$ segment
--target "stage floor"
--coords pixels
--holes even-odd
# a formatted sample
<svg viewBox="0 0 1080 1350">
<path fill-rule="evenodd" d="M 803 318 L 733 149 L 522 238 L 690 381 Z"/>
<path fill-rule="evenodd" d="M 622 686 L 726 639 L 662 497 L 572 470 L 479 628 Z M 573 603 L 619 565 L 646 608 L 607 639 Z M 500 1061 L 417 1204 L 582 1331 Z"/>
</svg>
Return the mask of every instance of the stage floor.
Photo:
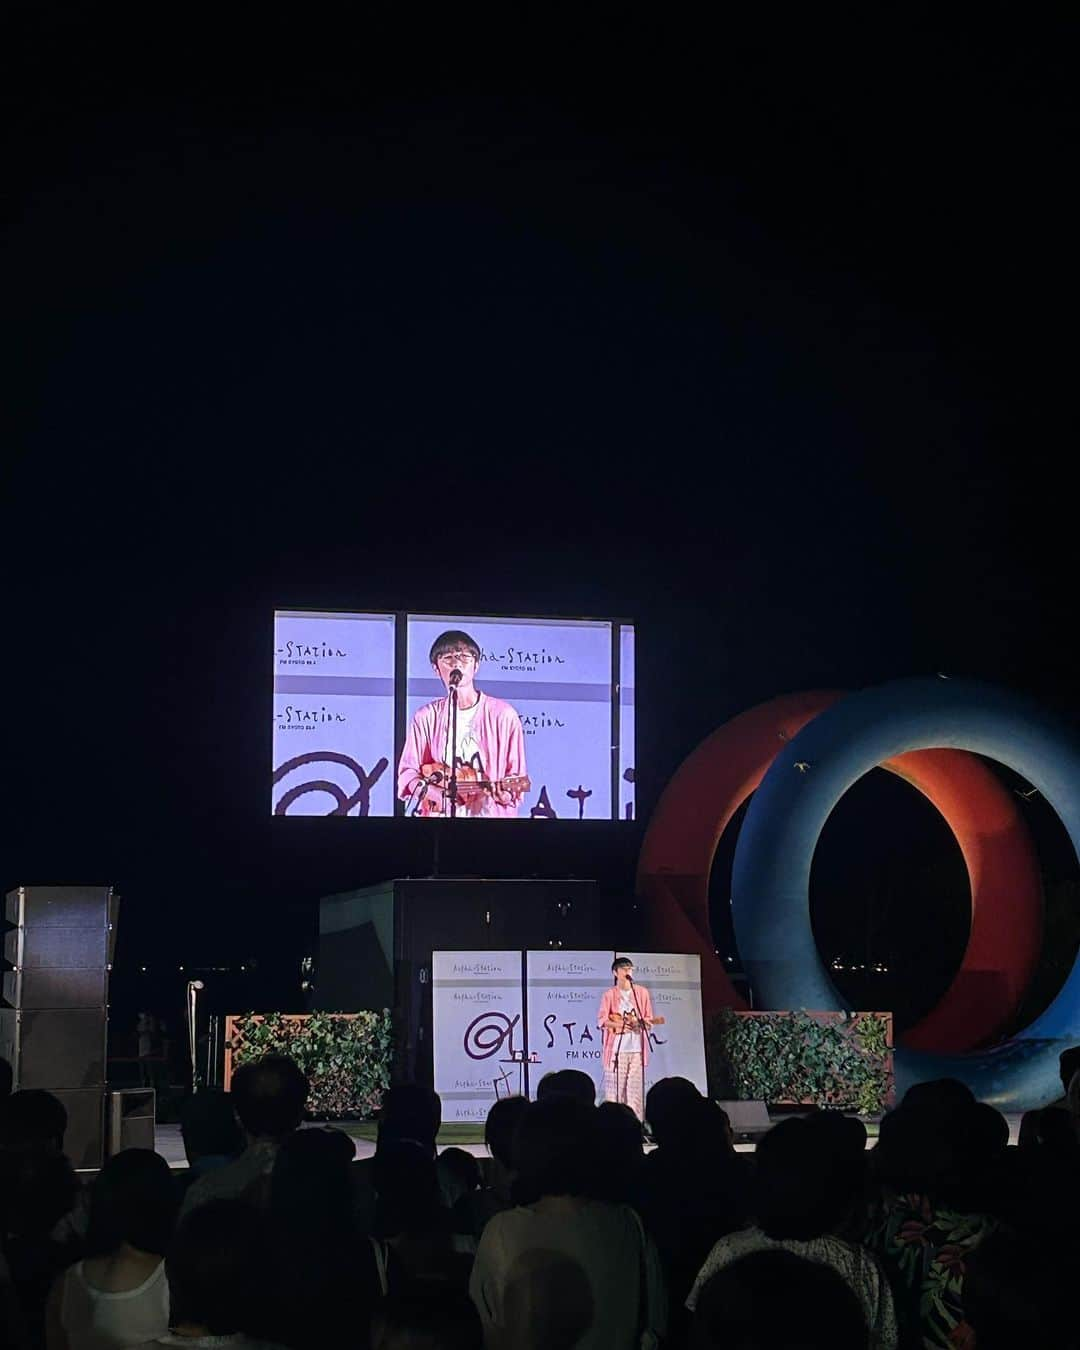
<svg viewBox="0 0 1080 1350">
<path fill-rule="evenodd" d="M 470 1125 L 447 1125 L 440 1131 L 438 1142 L 440 1149 L 455 1146 L 477 1157 L 488 1157 L 486 1147 L 482 1141 L 482 1127 Z M 179 1125 L 158 1124 L 155 1129 L 155 1149 L 174 1168 L 185 1168 L 187 1164 L 183 1149 Z M 374 1154 L 376 1127 L 372 1122 L 343 1121 L 335 1125 L 353 1138 L 356 1159 L 365 1159 Z M 1006 1113 L 1010 1131 L 1010 1144 L 1017 1144 L 1021 1117 L 1019 1113 Z M 872 1147 L 876 1140 L 877 1132 L 876 1123 L 872 1122 L 868 1125 L 867 1148 Z M 756 1146 L 753 1142 L 736 1143 L 736 1152 L 753 1152 Z M 784 1119 L 776 1115 L 775 1120 Z"/>
</svg>

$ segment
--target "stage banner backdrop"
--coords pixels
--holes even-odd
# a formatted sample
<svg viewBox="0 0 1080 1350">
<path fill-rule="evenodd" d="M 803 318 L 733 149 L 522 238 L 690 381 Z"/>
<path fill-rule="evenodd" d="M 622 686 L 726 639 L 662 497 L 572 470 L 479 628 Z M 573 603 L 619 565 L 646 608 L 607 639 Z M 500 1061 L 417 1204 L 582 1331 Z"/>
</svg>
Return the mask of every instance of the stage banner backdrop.
<svg viewBox="0 0 1080 1350">
<path fill-rule="evenodd" d="M 526 999 L 529 1051 L 538 1060 L 529 1064 L 530 1096 L 535 1097 L 537 1085 L 545 1073 L 568 1068 L 578 1069 L 590 1075 L 597 1087 L 597 1099 L 601 1099 L 603 1075 L 602 1056 L 602 1033 L 596 1024 L 598 1006 L 603 992 L 612 982 L 611 965 L 613 958 L 611 951 L 534 951 L 526 953 Z"/>
<path fill-rule="evenodd" d="M 707 1091 L 707 1081 L 701 991 L 700 959 L 697 955 L 624 952 L 634 963 L 634 980 L 650 990 L 655 1016 L 665 1018 L 665 1025 L 656 1027 L 650 1035 L 651 1052 L 646 1086 L 666 1077 L 683 1077 L 694 1083 L 704 1095 Z"/>
<path fill-rule="evenodd" d="M 277 612 L 274 625 L 274 658 L 272 811 L 279 815 L 393 815 L 394 797 L 394 673 L 395 621 L 393 614 Z"/>
<path fill-rule="evenodd" d="M 443 1122 L 483 1122 L 497 1097 L 524 1093 L 524 1065 L 511 1061 L 515 1051 L 525 1051 L 522 988 L 522 955 L 521 951 L 443 952 L 433 952 L 433 1053 L 434 1087 L 441 1097 Z"/>
<path fill-rule="evenodd" d="M 527 773 L 533 785 L 519 811 L 521 818 L 612 819 L 612 626 L 610 622 L 409 615 L 408 624 L 407 714 L 410 719 L 421 706 L 446 694 L 428 659 L 432 641 L 449 628 L 468 632 L 483 651 L 476 678 L 477 688 L 510 703 L 520 716 L 525 735 Z"/>
</svg>

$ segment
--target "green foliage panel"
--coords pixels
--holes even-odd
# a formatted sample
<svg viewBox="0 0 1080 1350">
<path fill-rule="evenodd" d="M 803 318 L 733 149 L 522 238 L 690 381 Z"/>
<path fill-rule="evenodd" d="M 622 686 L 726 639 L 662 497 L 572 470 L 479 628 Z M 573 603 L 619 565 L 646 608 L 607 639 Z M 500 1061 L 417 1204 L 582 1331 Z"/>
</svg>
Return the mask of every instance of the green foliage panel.
<svg viewBox="0 0 1080 1350">
<path fill-rule="evenodd" d="M 307 1109 L 311 1117 L 367 1119 L 376 1112 L 389 1085 L 393 1039 L 390 1012 L 386 1010 L 345 1015 L 320 1012 L 301 1017 L 277 1013 L 248 1015 L 234 1019 L 231 1046 L 234 1068 L 249 1059 L 272 1053 L 289 1055 L 308 1077 L 311 1086 Z"/>
<path fill-rule="evenodd" d="M 793 1103 L 830 1107 L 869 1116 L 882 1114 L 891 1103 L 893 1081 L 889 1015 L 877 1013 L 813 1013 L 804 1011 L 746 1014 L 724 1009 L 710 1024 L 708 1041 L 710 1074 L 716 1095 L 780 1104 Z"/>
</svg>

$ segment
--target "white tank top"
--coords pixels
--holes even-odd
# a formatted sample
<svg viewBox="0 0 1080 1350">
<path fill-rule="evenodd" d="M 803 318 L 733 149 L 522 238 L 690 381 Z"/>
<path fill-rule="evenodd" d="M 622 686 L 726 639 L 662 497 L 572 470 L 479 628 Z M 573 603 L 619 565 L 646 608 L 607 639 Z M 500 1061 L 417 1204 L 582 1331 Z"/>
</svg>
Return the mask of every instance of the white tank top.
<svg viewBox="0 0 1080 1350">
<path fill-rule="evenodd" d="M 105 1292 L 89 1284 L 84 1273 L 84 1262 L 78 1262 L 65 1273 L 61 1299 L 60 1319 L 66 1333 L 70 1350 L 115 1350 L 157 1339 L 168 1331 L 169 1313 L 169 1297 L 163 1261 L 144 1282 L 131 1290 L 120 1292 Z"/>
</svg>

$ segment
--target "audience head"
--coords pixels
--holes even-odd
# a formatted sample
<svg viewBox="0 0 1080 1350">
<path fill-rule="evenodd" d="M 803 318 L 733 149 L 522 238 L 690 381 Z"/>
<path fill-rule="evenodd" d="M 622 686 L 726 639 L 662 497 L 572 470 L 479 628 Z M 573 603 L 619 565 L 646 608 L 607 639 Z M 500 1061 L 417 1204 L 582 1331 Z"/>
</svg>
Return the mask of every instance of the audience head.
<svg viewBox="0 0 1080 1350">
<path fill-rule="evenodd" d="M 388 1141 L 376 1151 L 373 1168 L 373 1182 L 376 1195 L 375 1227 L 379 1235 L 386 1238 L 404 1235 L 422 1235 L 442 1231 L 446 1226 L 446 1214 L 443 1207 L 435 1158 L 426 1148 L 413 1140 Z"/>
<path fill-rule="evenodd" d="M 482 1180 L 479 1162 L 473 1155 L 459 1147 L 447 1147 L 442 1150 L 438 1160 L 438 1167 L 444 1179 L 452 1185 L 456 1197 L 469 1194 L 478 1189 Z"/>
<path fill-rule="evenodd" d="M 372 1319 L 370 1342 L 372 1350 L 482 1350 L 483 1338 L 481 1323 L 474 1304 L 467 1294 L 446 1290 L 411 1290 L 408 1295 L 392 1294 L 380 1300 Z"/>
<path fill-rule="evenodd" d="M 1074 1154 L 1080 1142 L 1069 1114 L 1054 1106 L 1025 1112 L 1022 1118 L 1019 1133 L 1019 1146 L 1022 1150 L 1043 1149 L 1050 1153 Z"/>
<path fill-rule="evenodd" d="M 964 1312 L 975 1333 L 979 1350 L 1016 1350 L 1020 1347 L 1076 1344 L 1066 1329 L 1075 1323 L 1073 1285 L 1076 1251 L 1061 1250 L 1056 1243 L 1026 1239 L 1004 1228 L 984 1238 L 969 1259 L 963 1286 Z"/>
<path fill-rule="evenodd" d="M 853 1140 L 851 1132 L 827 1120 L 813 1117 L 789 1119 L 775 1126 L 763 1138 L 756 1149 L 754 1186 L 755 1198 L 754 1210 L 759 1227 L 772 1239 L 809 1239 L 833 1232 L 848 1217 L 858 1198 L 861 1179 L 853 1164 Z"/>
<path fill-rule="evenodd" d="M 142 1252 L 164 1255 L 171 1238 L 177 1211 L 177 1190 L 167 1163 L 154 1151 L 142 1149 L 127 1149 L 109 1158 L 95 1180 L 91 1189 L 89 1227 L 87 1242 L 90 1250 L 98 1254 L 114 1253 L 124 1242 Z"/>
<path fill-rule="evenodd" d="M 955 1083 L 935 1098 L 927 1097 L 910 1106 L 911 1089 L 900 1107 L 883 1118 L 872 1164 L 876 1178 L 893 1190 L 920 1194 L 966 1213 L 996 1212 L 1002 1200 L 1003 1169 L 1008 1161 L 1009 1125 L 1001 1113 L 987 1104 L 979 1103 L 964 1089 L 965 1096 L 953 1091 Z M 920 1085 L 936 1093 L 939 1084 Z"/>
<path fill-rule="evenodd" d="M 630 1201 L 634 1196 L 634 1191 L 644 1158 L 642 1126 L 633 1110 L 623 1103 L 605 1102 L 595 1110 L 593 1122 L 594 1176 L 592 1192 L 602 1198 L 617 1201 Z"/>
<path fill-rule="evenodd" d="M 721 1268 L 699 1291 L 693 1322 L 692 1344 L 696 1350 L 810 1350 L 866 1350 L 870 1343 L 865 1318 L 857 1296 L 839 1273 L 824 1264 L 808 1261 L 787 1251 L 777 1250 L 750 1254 Z"/>
<path fill-rule="evenodd" d="M 537 1088 L 537 1100 L 542 1101 L 557 1097 L 569 1098 L 587 1107 L 594 1107 L 596 1093 L 595 1084 L 588 1074 L 576 1069 L 565 1069 L 551 1072 L 542 1077 Z"/>
<path fill-rule="evenodd" d="M 355 1145 L 348 1135 L 336 1129 L 308 1128 L 296 1131 L 283 1141 L 276 1154 L 270 1182 L 270 1210 L 284 1231 L 321 1242 L 347 1239 L 354 1231 L 350 1178 L 350 1168 L 355 1155 Z"/>
<path fill-rule="evenodd" d="M 236 1114 L 247 1135 L 253 1139 L 281 1140 L 300 1126 L 309 1089 L 307 1078 L 291 1058 L 281 1055 L 267 1055 L 259 1059 L 241 1064 L 232 1078 L 231 1093 Z"/>
<path fill-rule="evenodd" d="M 233 1096 L 217 1088 L 202 1088 L 184 1100 L 180 1112 L 182 1137 L 186 1156 L 189 1164 L 208 1157 L 234 1157 L 243 1150 L 243 1138 L 236 1119 Z"/>
<path fill-rule="evenodd" d="M 3 1221 L 9 1233 L 30 1238 L 44 1238 L 74 1206 L 80 1187 L 71 1162 L 61 1153 L 49 1150 L 25 1149 L 21 1151 L 0 1150 L 0 1203 L 3 1207 Z"/>
<path fill-rule="evenodd" d="M 876 1179 L 894 1191 L 914 1193 L 933 1196 L 938 1194 L 954 1172 L 955 1149 L 950 1137 L 940 1127 L 932 1115 L 902 1105 L 885 1115 L 880 1123 L 878 1141 L 872 1156 L 872 1165 Z"/>
<path fill-rule="evenodd" d="M 490 1108 L 485 1125 L 485 1142 L 489 1152 L 506 1172 L 516 1171 L 516 1163 L 513 1152 L 513 1141 L 517 1127 L 529 1104 L 525 1097 L 517 1096 L 496 1101 Z"/>
<path fill-rule="evenodd" d="M 689 1168 L 722 1163 L 734 1153 L 734 1136 L 729 1117 L 717 1103 L 702 1095 L 694 1085 L 684 1078 L 673 1077 L 661 1080 L 650 1088 L 646 1100 L 646 1116 L 653 1139 L 664 1156 L 680 1160 Z"/>
<path fill-rule="evenodd" d="M 437 1137 L 441 1123 L 441 1100 L 435 1090 L 419 1084 L 410 1083 L 393 1086 L 384 1095 L 379 1119 L 377 1149 L 381 1149 L 390 1142 L 412 1142 L 434 1156 Z"/>
<path fill-rule="evenodd" d="M 1075 1074 L 1080 1071 L 1080 1046 L 1074 1046 L 1066 1049 L 1059 1055 L 1059 1070 L 1063 1093 L 1067 1095 L 1070 1085 Z"/>
<path fill-rule="evenodd" d="M 13 1087 L 13 1069 L 10 1063 L 2 1057 L 0 1057 L 0 1103 L 12 1094 Z"/>
<path fill-rule="evenodd" d="M 200 1330 L 204 1334 L 223 1336 L 239 1333 L 256 1334 L 264 1329 L 257 1324 L 260 1310 L 266 1307 L 268 1273 L 274 1269 L 273 1242 L 263 1214 L 240 1200 L 212 1200 L 189 1213 L 179 1224 L 165 1262 L 171 1305 L 170 1325 Z"/>
<path fill-rule="evenodd" d="M 703 1096 L 693 1083 L 682 1077 L 673 1076 L 659 1080 L 650 1087 L 646 1095 L 645 1114 L 653 1139 L 659 1147 L 679 1143 L 692 1132 L 692 1126 Z"/>
<path fill-rule="evenodd" d="M 592 1180 L 591 1160 L 595 1111 L 568 1097 L 556 1096 L 530 1104 L 520 1120 L 514 1142 L 518 1171 L 514 1191 L 518 1204 L 528 1204 L 545 1196 L 582 1195 L 588 1191 Z"/>
<path fill-rule="evenodd" d="M 901 1108 L 920 1112 L 943 1125 L 953 1120 L 975 1103 L 975 1096 L 968 1087 L 956 1079 L 943 1078 L 915 1084 L 907 1090 L 900 1104 Z"/>
<path fill-rule="evenodd" d="M 976 1102 L 958 1120 L 962 1148 L 975 1163 L 991 1163 L 1000 1160 L 1008 1150 L 1010 1134 L 1008 1121 L 998 1110 L 986 1103 Z"/>
<path fill-rule="evenodd" d="M 861 1188 L 865 1182 L 868 1133 L 865 1126 L 859 1119 L 836 1110 L 820 1110 L 808 1118 L 814 1128 L 824 1133 L 834 1147 L 836 1162 L 841 1171 L 843 1185 Z"/>
<path fill-rule="evenodd" d="M 735 1154 L 735 1135 L 728 1112 L 713 1100 L 705 1098 L 703 1102 L 702 1116 L 711 1126 L 709 1133 L 722 1147 L 722 1151 L 729 1154 Z"/>
<path fill-rule="evenodd" d="M 68 1120 L 65 1107 L 53 1094 L 41 1089 L 22 1089 L 9 1095 L 0 1105 L 0 1149 L 17 1152 L 34 1151 L 61 1153 Z"/>
</svg>

